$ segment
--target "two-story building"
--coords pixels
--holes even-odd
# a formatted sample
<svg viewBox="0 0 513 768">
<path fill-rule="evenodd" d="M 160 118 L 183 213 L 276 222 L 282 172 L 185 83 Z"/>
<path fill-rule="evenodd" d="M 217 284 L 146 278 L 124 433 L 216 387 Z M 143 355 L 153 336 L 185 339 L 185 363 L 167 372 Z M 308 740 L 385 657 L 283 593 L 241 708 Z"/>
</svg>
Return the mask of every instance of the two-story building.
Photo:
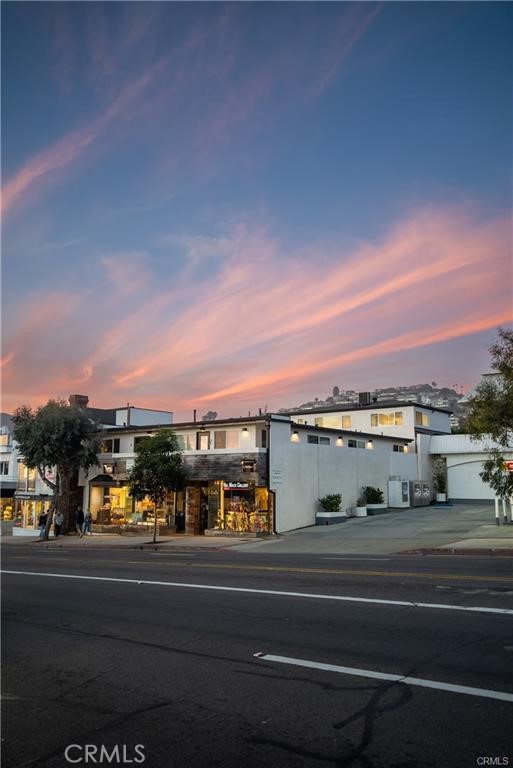
<svg viewBox="0 0 513 768">
<path fill-rule="evenodd" d="M 420 434 L 434 435 L 451 433 L 450 410 L 416 402 L 394 400 L 390 401 L 379 401 L 371 398 L 369 393 L 360 393 L 359 404 L 350 406 L 328 406 L 319 408 L 287 411 L 298 423 L 369 433 L 375 435 L 385 435 L 413 440 Z M 396 450 L 400 450 L 399 443 Z"/>
<path fill-rule="evenodd" d="M 412 439 L 295 423 L 288 415 L 266 414 L 254 417 L 172 424 L 183 454 L 188 477 L 185 489 L 170 493 L 160 509 L 155 510 L 148 499 L 138 501 L 130 497 L 126 475 L 135 462 L 137 441 L 152 434 L 154 430 L 145 426 L 112 427 L 107 430 L 99 458 L 100 466 L 93 468 L 81 478 L 84 488 L 84 508 L 90 510 L 97 530 L 140 530 L 153 525 L 156 513 L 160 527 L 192 534 L 245 533 L 252 534 L 282 532 L 314 524 L 319 498 L 329 493 L 342 493 L 344 509 L 354 505 L 363 485 L 379 486 L 386 496 L 390 476 L 413 480 L 417 478 L 418 457 L 408 451 Z"/>
</svg>

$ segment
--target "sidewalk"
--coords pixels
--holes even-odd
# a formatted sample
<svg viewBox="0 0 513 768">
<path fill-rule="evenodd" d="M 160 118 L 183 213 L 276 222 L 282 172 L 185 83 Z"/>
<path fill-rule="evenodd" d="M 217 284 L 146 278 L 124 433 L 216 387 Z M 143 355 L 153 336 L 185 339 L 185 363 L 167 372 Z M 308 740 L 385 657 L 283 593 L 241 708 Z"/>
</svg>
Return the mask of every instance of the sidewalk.
<svg viewBox="0 0 513 768">
<path fill-rule="evenodd" d="M 34 537 L 2 535 L 2 543 L 11 547 L 26 545 L 34 548 L 89 549 L 159 549 L 169 551 L 213 551 L 230 550 L 264 554 L 373 555 L 414 554 L 459 554 L 513 556 L 513 523 L 495 525 L 493 503 L 459 503 L 449 507 L 427 507 L 391 511 L 382 515 L 363 518 L 352 518 L 343 523 L 329 526 L 315 526 L 261 539 L 222 536 L 210 537 L 179 534 L 158 537 L 157 542 L 153 543 L 151 534 L 142 536 L 136 535 L 98 534 L 81 538 L 75 535 L 52 538 L 47 542 L 40 542 Z"/>
<path fill-rule="evenodd" d="M 248 539 L 233 537 L 215 537 L 193 536 L 182 534 L 171 536 L 159 536 L 154 544 L 151 535 L 142 536 L 134 535 L 104 534 L 94 534 L 82 537 L 74 534 L 60 536 L 56 538 L 52 537 L 47 541 L 40 541 L 37 537 L 2 535 L 1 540 L 2 544 L 12 547 L 23 545 L 28 545 L 36 550 L 43 548 L 68 549 L 153 549 L 157 548 L 173 551 L 218 551 L 246 543 L 254 542 L 254 539 Z"/>
</svg>

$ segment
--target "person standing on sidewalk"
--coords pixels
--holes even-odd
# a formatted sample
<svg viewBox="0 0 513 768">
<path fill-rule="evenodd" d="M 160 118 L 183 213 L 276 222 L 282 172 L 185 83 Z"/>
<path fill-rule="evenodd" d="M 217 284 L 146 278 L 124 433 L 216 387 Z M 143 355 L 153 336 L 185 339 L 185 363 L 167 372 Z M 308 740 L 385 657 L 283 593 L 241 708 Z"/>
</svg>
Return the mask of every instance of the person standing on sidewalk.
<svg viewBox="0 0 513 768">
<path fill-rule="evenodd" d="M 40 515 L 38 521 L 39 535 L 40 540 L 44 540 L 46 532 L 46 526 L 48 515 L 43 511 Z"/>
<path fill-rule="evenodd" d="M 57 511 L 54 517 L 54 534 L 56 538 L 61 534 L 62 526 L 64 521 L 64 517 L 61 511 Z"/>
<path fill-rule="evenodd" d="M 84 514 L 81 506 L 78 505 L 75 512 L 76 522 L 76 530 L 82 538 L 84 534 Z"/>
</svg>

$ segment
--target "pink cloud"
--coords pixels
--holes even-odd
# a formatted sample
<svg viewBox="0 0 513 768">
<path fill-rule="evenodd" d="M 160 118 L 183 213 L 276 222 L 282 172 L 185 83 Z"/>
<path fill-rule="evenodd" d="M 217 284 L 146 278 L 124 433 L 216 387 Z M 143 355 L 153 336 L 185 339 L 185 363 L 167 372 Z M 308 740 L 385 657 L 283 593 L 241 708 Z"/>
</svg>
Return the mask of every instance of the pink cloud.
<svg viewBox="0 0 513 768">
<path fill-rule="evenodd" d="M 193 236 L 181 240 L 192 257 L 169 283 L 153 270 L 150 255 L 111 254 L 97 263 L 110 279 L 109 300 L 97 313 L 95 295 L 97 280 L 89 286 L 77 279 L 74 294 L 46 297 L 19 308 L 24 319 L 11 335 L 7 329 L 4 355 L 17 355 L 5 369 L 4 392 L 12 404 L 19 404 L 19 392 L 42 391 L 65 396 L 70 388 L 83 385 L 95 402 L 108 405 L 128 397 L 148 406 L 190 410 L 196 402 L 230 415 L 235 407 L 245 410 L 265 401 L 277 407 L 294 402 L 296 392 L 304 392 L 321 381 L 332 382 L 342 370 L 375 363 L 376 370 L 393 369 L 395 359 L 403 352 L 420 350 L 437 380 L 438 346 L 512 322 L 510 219 L 483 219 L 475 208 L 416 211 L 394 226 L 379 242 L 360 243 L 349 249 L 334 242 L 302 248 L 300 256 L 288 251 L 264 230 L 241 225 L 219 239 Z M 52 366 L 38 368 L 39 359 L 52 359 Z M 458 380 L 458 360 L 454 360 L 454 380 Z M 363 389 L 372 388 L 373 382 L 362 382 Z"/>
</svg>

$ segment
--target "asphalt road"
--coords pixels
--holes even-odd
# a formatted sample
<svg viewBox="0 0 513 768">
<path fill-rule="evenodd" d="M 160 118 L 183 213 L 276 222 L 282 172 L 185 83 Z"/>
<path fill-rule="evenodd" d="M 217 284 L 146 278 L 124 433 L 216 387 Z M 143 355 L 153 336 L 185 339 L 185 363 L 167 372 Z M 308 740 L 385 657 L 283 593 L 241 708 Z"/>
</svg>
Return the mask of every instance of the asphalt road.
<svg viewBox="0 0 513 768">
<path fill-rule="evenodd" d="M 28 546 L 6 551 L 3 557 L 3 766 L 58 766 L 129 763 L 157 768 L 362 766 L 366 768 L 400 768 L 486 765 L 484 757 L 513 763 L 513 575 L 511 558 L 429 557 L 353 557 L 271 556 L 233 552 L 163 554 L 149 551 L 36 551 Z"/>
</svg>

